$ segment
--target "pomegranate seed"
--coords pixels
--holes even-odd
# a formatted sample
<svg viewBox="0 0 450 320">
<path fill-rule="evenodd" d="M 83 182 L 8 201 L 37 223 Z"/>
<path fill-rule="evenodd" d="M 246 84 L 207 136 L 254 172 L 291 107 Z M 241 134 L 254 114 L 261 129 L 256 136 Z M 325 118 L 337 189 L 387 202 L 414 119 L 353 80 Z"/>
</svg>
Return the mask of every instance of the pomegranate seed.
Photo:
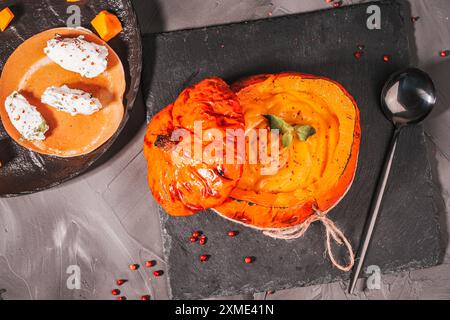
<svg viewBox="0 0 450 320">
<path fill-rule="evenodd" d="M 142 301 L 146 300 L 150 300 L 150 296 L 148 295 L 143 295 L 142 297 L 141 295 L 141 300 L 144 300 Z"/>
<path fill-rule="evenodd" d="M 189 237 L 191 238 L 189 239 L 191 243 L 193 243 L 197 241 L 197 237 L 191 236 L 193 237 Z"/>
<path fill-rule="evenodd" d="M 198 238 L 200 236 L 201 232 L 199 231 L 194 231 L 192 235 L 192 237 Z"/>
<path fill-rule="evenodd" d="M 361 59 L 363 53 L 361 52 L 363 51 L 357 51 L 354 53 L 354 57 L 358 60 Z"/>
<path fill-rule="evenodd" d="M 443 57 L 447 57 L 449 54 L 449 50 L 443 50 L 440 52 L 440 56 Z"/>
<path fill-rule="evenodd" d="M 251 257 L 246 257 L 245 260 L 246 265 L 247 264 L 251 264 L 252 263 L 254 259 Z"/>
<path fill-rule="evenodd" d="M 156 265 L 156 261 L 146 261 L 145 265 L 146 265 L 147 268 L 150 268 Z"/>
<path fill-rule="evenodd" d="M 237 234 L 237 232 L 235 231 L 229 231 L 228 234 L 229 237 L 235 237 Z"/>
<path fill-rule="evenodd" d="M 122 297 L 118 297 L 117 300 L 126 300 L 128 299 L 124 296 L 120 296 Z"/>
<path fill-rule="evenodd" d="M 411 20 L 413 23 L 418 21 L 420 18 L 419 16 L 413 16 L 415 17 L 411 17 Z"/>
<path fill-rule="evenodd" d="M 342 1 L 338 1 L 333 3 L 333 7 L 337 8 L 340 7 L 341 7 L 342 3 Z"/>
<path fill-rule="evenodd" d="M 201 262 L 206 262 L 208 259 L 209 258 L 208 255 L 201 255 L 199 258 Z"/>
<path fill-rule="evenodd" d="M 383 57 L 383 61 L 387 62 L 390 61 L 390 56 L 388 55 L 384 55 Z"/>
<path fill-rule="evenodd" d="M 111 291 L 112 295 L 117 296 L 120 294 L 120 290 L 118 289 L 114 289 Z"/>
<path fill-rule="evenodd" d="M 206 238 L 202 238 L 199 240 L 199 244 L 203 246 L 204 245 L 206 244 Z"/>
<path fill-rule="evenodd" d="M 122 285 L 126 282 L 127 282 L 127 280 L 121 279 L 120 279 L 116 281 L 117 285 L 121 286 Z"/>
<path fill-rule="evenodd" d="M 159 270 L 155 271 L 154 270 L 153 274 L 155 277 L 159 277 L 159 276 L 163 275 L 163 271 Z"/>
<path fill-rule="evenodd" d="M 137 264 L 130 264 L 129 267 L 130 270 L 134 270 L 133 271 L 138 269 L 139 267 L 139 265 Z"/>
</svg>

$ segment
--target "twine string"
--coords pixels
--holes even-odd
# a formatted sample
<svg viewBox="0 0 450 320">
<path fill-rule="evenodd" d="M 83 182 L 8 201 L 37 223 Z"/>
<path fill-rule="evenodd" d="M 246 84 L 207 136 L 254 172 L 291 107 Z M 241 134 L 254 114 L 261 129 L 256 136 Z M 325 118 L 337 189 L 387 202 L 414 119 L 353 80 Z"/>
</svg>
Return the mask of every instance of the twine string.
<svg viewBox="0 0 450 320">
<path fill-rule="evenodd" d="M 333 265 L 337 268 L 345 272 L 347 272 L 351 270 L 354 264 L 355 259 L 353 249 L 349 241 L 340 229 L 335 225 L 333 221 L 327 218 L 325 214 L 316 209 L 315 208 L 315 213 L 301 224 L 290 228 L 277 230 L 268 230 L 264 231 L 264 234 L 270 237 L 278 239 L 290 240 L 299 238 L 303 236 L 309 228 L 312 223 L 319 221 L 324 225 L 326 232 L 326 249 L 329 257 Z M 347 265 L 340 264 L 336 259 L 333 253 L 331 245 L 332 239 L 339 245 L 345 245 L 348 252 L 348 259 L 349 261 Z"/>
</svg>

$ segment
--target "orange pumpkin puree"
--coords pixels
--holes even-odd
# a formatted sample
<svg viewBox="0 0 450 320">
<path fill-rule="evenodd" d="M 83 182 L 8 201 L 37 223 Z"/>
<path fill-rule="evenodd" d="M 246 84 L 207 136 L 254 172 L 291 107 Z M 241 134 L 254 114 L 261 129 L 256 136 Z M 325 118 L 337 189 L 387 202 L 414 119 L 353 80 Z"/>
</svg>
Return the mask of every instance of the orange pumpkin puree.
<svg viewBox="0 0 450 320">
<path fill-rule="evenodd" d="M 280 149 L 280 168 L 275 175 L 261 175 L 262 164 L 245 164 L 242 176 L 237 186 L 231 193 L 226 202 L 214 209 L 221 214 L 231 219 L 262 228 L 287 228 L 301 223 L 314 212 L 314 207 L 325 213 L 338 203 L 350 187 L 356 170 L 360 141 L 359 111 L 353 98 L 337 83 L 328 79 L 297 73 L 285 73 L 274 75 L 258 75 L 239 82 L 232 86 L 236 92 L 244 114 L 246 131 L 255 128 L 268 128 L 268 122 L 263 115 L 271 114 L 281 118 L 291 125 L 311 125 L 317 132 L 305 141 L 294 139 L 289 147 Z"/>
</svg>

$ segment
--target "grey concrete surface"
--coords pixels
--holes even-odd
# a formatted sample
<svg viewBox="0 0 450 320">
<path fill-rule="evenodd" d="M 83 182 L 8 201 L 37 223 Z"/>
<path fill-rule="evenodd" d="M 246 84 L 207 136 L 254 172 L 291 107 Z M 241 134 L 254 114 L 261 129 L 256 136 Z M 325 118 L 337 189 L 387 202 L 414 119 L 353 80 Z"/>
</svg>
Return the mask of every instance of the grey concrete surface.
<svg viewBox="0 0 450 320">
<path fill-rule="evenodd" d="M 143 294 L 150 294 L 156 299 L 166 299 L 168 295 L 164 277 L 155 278 L 145 267 L 133 272 L 127 268 L 130 263 L 142 263 L 146 260 L 156 260 L 160 269 L 165 270 L 158 217 L 149 215 L 150 209 L 156 206 L 150 195 L 146 182 L 146 164 L 142 154 L 143 126 L 122 150 L 93 170 L 82 176 L 59 187 L 33 195 L 0 200 L 0 296 L 6 299 L 110 299 L 115 280 L 119 278 L 130 279 L 121 292 L 130 299 L 138 298 Z M 431 73 L 436 82 L 439 98 L 437 107 L 425 124 L 428 139 L 429 155 L 433 168 L 436 183 L 444 198 L 442 217 L 443 241 L 448 242 L 446 230 L 450 230 L 450 95 L 449 90 L 450 58 L 440 58 L 438 52 L 443 49 L 450 49 L 450 0 L 410 0 L 413 15 L 420 16 L 415 32 L 419 66 Z M 181 29 L 315 10 L 330 7 L 325 1 L 317 0 L 221 0 L 135 0 L 143 33 Z M 392 275 L 383 275 L 381 290 L 367 290 L 361 280 L 359 294 L 352 296 L 346 294 L 346 283 L 335 283 L 282 291 L 268 295 L 263 293 L 250 296 L 226 297 L 233 299 L 450 299 L 450 255 L 448 249 L 442 264 L 433 268 Z M 81 290 L 68 290 L 66 283 L 67 277 L 66 270 L 69 265 L 78 265 L 81 269 Z M 346 5 L 363 1 L 344 1 Z"/>
</svg>

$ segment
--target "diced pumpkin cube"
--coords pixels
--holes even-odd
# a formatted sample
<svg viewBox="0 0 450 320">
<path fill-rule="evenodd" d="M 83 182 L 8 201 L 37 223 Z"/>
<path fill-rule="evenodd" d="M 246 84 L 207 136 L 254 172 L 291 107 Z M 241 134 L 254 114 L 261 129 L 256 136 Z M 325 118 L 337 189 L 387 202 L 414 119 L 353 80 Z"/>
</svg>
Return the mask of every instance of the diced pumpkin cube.
<svg viewBox="0 0 450 320">
<path fill-rule="evenodd" d="M 99 13 L 91 22 L 92 25 L 103 40 L 107 42 L 119 34 L 123 30 L 122 25 L 120 21 L 117 16 L 108 12 L 108 11 L 104 10 Z"/>
<path fill-rule="evenodd" d="M 10 23 L 14 17 L 14 15 L 11 10 L 7 7 L 0 11 L 0 30 L 3 32 L 7 27 Z"/>
</svg>

